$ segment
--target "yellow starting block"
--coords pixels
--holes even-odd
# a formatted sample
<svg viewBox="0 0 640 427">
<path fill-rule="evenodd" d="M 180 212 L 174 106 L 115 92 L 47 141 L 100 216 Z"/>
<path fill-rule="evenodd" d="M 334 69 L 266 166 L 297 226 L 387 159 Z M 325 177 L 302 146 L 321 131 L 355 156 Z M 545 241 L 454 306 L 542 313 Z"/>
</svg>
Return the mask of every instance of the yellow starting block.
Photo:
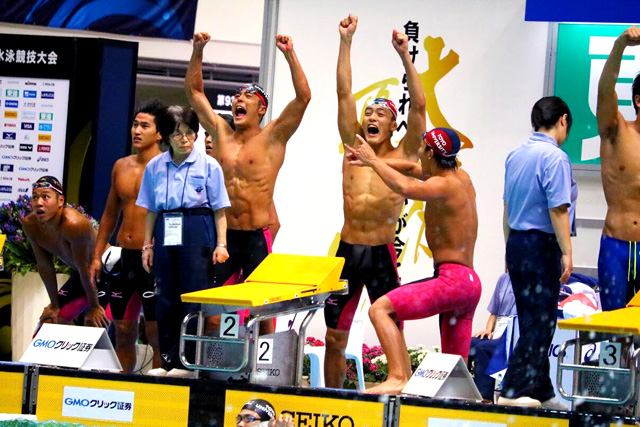
<svg viewBox="0 0 640 427">
<path fill-rule="evenodd" d="M 345 258 L 270 254 L 242 284 L 225 286 L 185 294 L 181 296 L 183 302 L 202 304 L 202 311 L 185 316 L 181 330 L 180 356 L 185 366 L 200 371 L 206 371 L 210 377 L 218 379 L 246 379 L 254 383 L 278 385 L 300 385 L 306 328 L 316 311 L 324 307 L 324 302 L 331 293 L 346 293 L 348 289 L 347 282 L 339 280 Z M 219 336 L 215 337 L 206 335 L 204 330 L 205 316 L 234 313 L 241 310 L 248 310 L 249 318 L 245 325 L 239 325 L 236 334 L 228 334 L 227 324 L 221 325 Z M 260 321 L 302 312 L 307 313 L 299 329 L 299 335 L 292 330 L 260 338 L 259 331 Z M 273 360 L 291 362 L 286 366 L 295 369 L 290 381 L 278 380 L 270 381 L 265 372 L 281 374 L 284 368 L 275 368 L 261 364 L 269 346 L 272 355 L 270 365 L 274 365 Z M 188 361 L 185 352 L 185 344 L 190 341 L 196 341 L 195 363 Z M 197 317 L 197 331 L 195 335 L 187 333 L 188 324 Z"/>
<path fill-rule="evenodd" d="M 558 328 L 578 331 L 578 338 L 567 341 L 560 347 L 558 359 L 557 384 L 559 391 L 567 400 L 620 405 L 629 402 L 637 393 L 638 356 L 640 352 L 640 348 L 636 349 L 629 359 L 627 368 L 604 366 L 590 366 L 581 364 L 582 346 L 607 341 L 624 340 L 628 343 L 632 342 L 633 336 L 640 336 L 640 292 L 628 303 L 626 308 L 558 321 Z M 600 395 L 592 395 L 584 394 L 581 390 L 581 373 L 590 373 L 598 378 L 602 385 Z M 567 393 L 562 386 L 562 376 L 564 371 L 570 371 L 574 374 L 573 379 L 573 393 Z M 574 347 L 574 363 L 563 363 L 567 347 Z M 635 404 L 635 416 L 640 415 L 639 405 Z M 618 360 L 624 355 L 618 354 Z"/>
</svg>

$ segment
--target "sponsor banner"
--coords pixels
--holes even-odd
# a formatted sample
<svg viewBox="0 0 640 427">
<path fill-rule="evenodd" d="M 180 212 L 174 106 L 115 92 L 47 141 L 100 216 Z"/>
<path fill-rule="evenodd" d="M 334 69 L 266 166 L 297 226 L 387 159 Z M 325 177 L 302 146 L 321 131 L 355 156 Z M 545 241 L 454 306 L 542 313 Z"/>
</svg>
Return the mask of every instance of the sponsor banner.
<svg viewBox="0 0 640 427">
<path fill-rule="evenodd" d="M 19 104 L 19 102 L 14 100 L 5 100 L 5 108 L 18 108 Z"/>
<path fill-rule="evenodd" d="M 17 180 L 21 182 L 29 182 L 32 181 L 28 178 L 18 177 Z"/>
<path fill-rule="evenodd" d="M 134 402 L 135 393 L 131 391 L 126 391 L 97 389 L 74 387 L 64 387 L 64 391 L 62 405 L 62 415 L 65 417 L 72 417 L 93 419 L 98 420 L 128 422 L 133 422 Z"/>
<path fill-rule="evenodd" d="M 37 147 L 37 151 L 40 152 L 49 153 L 51 150 L 51 146 L 47 145 L 38 145 Z"/>
<path fill-rule="evenodd" d="M 33 151 L 33 145 L 31 144 L 20 144 L 19 146 L 19 150 L 22 151 Z"/>
<path fill-rule="evenodd" d="M 37 162 L 49 162 L 50 159 L 48 157 L 40 156 L 37 158 Z"/>
<path fill-rule="evenodd" d="M 14 149 L 15 147 L 15 145 L 11 144 L 0 144 L 0 149 Z"/>
<path fill-rule="evenodd" d="M 37 91 L 31 90 L 24 90 L 23 93 L 23 98 L 36 98 L 37 96 Z"/>
<path fill-rule="evenodd" d="M 5 92 L 5 96 L 8 98 L 18 98 L 19 96 L 19 90 L 15 89 L 6 89 Z"/>
<path fill-rule="evenodd" d="M 0 193 L 12 193 L 13 188 L 11 187 L 13 186 L 0 185 Z"/>
<path fill-rule="evenodd" d="M 44 131 L 51 132 L 52 130 L 52 124 L 50 123 L 39 123 L 38 130 L 40 131 Z"/>
<path fill-rule="evenodd" d="M 38 141 L 43 142 L 50 142 L 51 140 L 51 134 L 38 134 Z"/>
<path fill-rule="evenodd" d="M 14 123 L 6 123 L 5 122 L 4 127 L 10 128 L 14 128 L 18 126 Z"/>
<path fill-rule="evenodd" d="M 551 426 L 558 427 L 569 427 L 569 420 L 550 417 L 538 416 L 528 416 L 511 414 L 474 411 L 454 410 L 431 407 L 412 406 L 403 400 L 400 406 L 399 427 L 427 426 L 432 427 L 543 427 Z"/>
<path fill-rule="evenodd" d="M 53 113 L 44 112 L 40 112 L 39 115 L 39 120 L 46 121 L 52 121 L 53 119 Z"/>
<path fill-rule="evenodd" d="M 55 96 L 54 95 L 55 93 L 51 91 L 42 91 L 41 94 L 41 98 L 44 99 L 54 99 Z"/>
<path fill-rule="evenodd" d="M 0 172 L 13 172 L 14 170 L 14 165 L 10 164 L 0 164 Z"/>
<path fill-rule="evenodd" d="M 22 397 L 24 382 L 24 373 L 6 372 L 0 372 L 0 413 L 7 414 L 18 414 L 22 413 Z"/>
<path fill-rule="evenodd" d="M 15 141 L 16 139 L 16 133 L 14 132 L 3 132 L 2 135 L 2 139 L 5 140 L 11 140 Z"/>
<path fill-rule="evenodd" d="M 4 118 L 17 119 L 18 116 L 17 111 L 4 110 Z"/>
<path fill-rule="evenodd" d="M 13 160 L 26 161 L 30 161 L 32 157 L 28 156 L 16 155 L 2 155 L 2 159 L 5 160 Z"/>
<path fill-rule="evenodd" d="M 21 124 L 21 129 L 24 130 L 34 130 L 35 128 L 35 124 L 33 123 L 28 122 L 24 122 L 22 123 Z"/>
<path fill-rule="evenodd" d="M 26 108 L 34 108 L 36 107 L 36 103 L 34 102 L 23 102 L 23 107 Z"/>
<path fill-rule="evenodd" d="M 138 383 L 134 381 L 114 381 L 47 375 L 39 375 L 36 416 L 41 420 L 54 420 L 71 423 L 79 423 L 83 425 L 102 426 L 127 425 L 146 427 L 158 426 L 177 427 L 184 427 L 188 425 L 190 387 L 144 383 Z M 119 412 L 131 413 L 131 421 L 117 421 L 112 418 L 99 418 L 97 407 L 104 403 L 109 403 L 107 411 L 99 411 L 104 416 L 111 417 Z M 131 402 L 132 411 L 118 410 L 118 403 L 114 404 L 115 408 L 109 408 L 115 402 L 123 402 L 122 407 Z M 100 403 L 96 402 L 94 407 L 86 411 L 84 405 L 93 405 L 92 400 L 100 399 Z"/>
<path fill-rule="evenodd" d="M 22 120 L 35 120 L 36 118 L 36 113 L 32 111 L 23 111 L 22 110 L 21 115 Z"/>
<path fill-rule="evenodd" d="M 294 420 L 294 425 L 299 426 L 371 427 L 384 425 L 385 404 L 378 401 L 369 401 L 349 399 L 339 399 L 319 397 L 301 396 L 227 390 L 225 400 L 224 427 L 233 427 L 237 425 L 235 419 L 241 409 L 250 399 L 264 399 L 272 404 L 277 414 L 286 413 L 291 414 Z"/>
</svg>

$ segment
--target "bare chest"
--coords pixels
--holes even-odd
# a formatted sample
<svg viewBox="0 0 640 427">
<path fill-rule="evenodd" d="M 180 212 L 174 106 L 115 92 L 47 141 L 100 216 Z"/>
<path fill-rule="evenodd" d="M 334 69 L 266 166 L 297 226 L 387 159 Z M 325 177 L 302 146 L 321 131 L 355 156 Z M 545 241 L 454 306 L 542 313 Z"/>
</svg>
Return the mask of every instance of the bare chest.
<svg viewBox="0 0 640 427">
<path fill-rule="evenodd" d="M 115 189 L 118 196 L 125 203 L 134 201 L 137 199 L 141 184 L 144 169 L 137 167 L 128 168 L 117 175 L 115 179 Z"/>
</svg>

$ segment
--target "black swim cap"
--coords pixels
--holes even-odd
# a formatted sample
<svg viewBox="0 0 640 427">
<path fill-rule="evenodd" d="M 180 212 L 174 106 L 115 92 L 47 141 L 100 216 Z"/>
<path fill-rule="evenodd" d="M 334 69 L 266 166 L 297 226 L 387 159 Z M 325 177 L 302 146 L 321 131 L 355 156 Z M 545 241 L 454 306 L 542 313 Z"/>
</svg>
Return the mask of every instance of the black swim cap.
<svg viewBox="0 0 640 427">
<path fill-rule="evenodd" d="M 268 401 L 260 399 L 255 399 L 246 403 L 242 408 L 256 412 L 260 417 L 261 421 L 268 421 L 273 418 L 275 418 L 276 413 L 274 408 Z"/>
<path fill-rule="evenodd" d="M 32 184 L 33 189 L 38 188 L 49 188 L 51 189 L 60 195 L 63 195 L 63 189 L 62 185 L 58 179 L 52 176 L 43 176 L 36 181 L 36 182 Z"/>
</svg>

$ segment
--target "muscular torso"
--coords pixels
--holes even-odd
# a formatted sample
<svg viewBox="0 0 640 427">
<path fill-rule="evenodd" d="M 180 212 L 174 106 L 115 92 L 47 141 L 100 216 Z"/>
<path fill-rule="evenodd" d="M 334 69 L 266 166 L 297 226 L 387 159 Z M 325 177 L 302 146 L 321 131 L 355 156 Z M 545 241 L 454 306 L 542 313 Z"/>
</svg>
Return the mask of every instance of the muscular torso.
<svg viewBox="0 0 640 427">
<path fill-rule="evenodd" d="M 601 135 L 601 172 L 603 187 L 608 208 L 603 231 L 604 234 L 624 241 L 640 241 L 640 132 L 635 122 L 625 122 L 620 113 L 618 119 L 618 128 L 616 134 L 610 135 Z"/>
<path fill-rule="evenodd" d="M 72 247 L 68 238 L 65 234 L 64 230 L 69 227 L 69 223 L 87 221 L 89 221 L 76 210 L 69 207 L 65 207 L 62 214 L 62 219 L 59 227 L 54 230 L 38 222 L 34 214 L 29 214 L 25 219 L 25 225 L 28 229 L 30 237 L 43 249 L 50 254 L 58 257 L 66 264 L 78 270 L 88 267 L 89 259 L 87 259 L 87 265 L 83 266 L 77 266 L 74 260 Z M 98 230 L 92 229 L 91 234 L 86 237 L 80 244 L 86 244 L 87 254 L 92 254 Z"/>
<path fill-rule="evenodd" d="M 285 150 L 285 143 L 271 142 L 265 131 L 261 131 L 243 141 L 230 132 L 221 132 L 218 137 L 218 143 L 214 150 L 215 157 L 221 165 L 225 178 L 225 183 L 231 205 L 226 211 L 228 228 L 239 230 L 249 230 L 262 228 L 268 226 L 271 207 L 273 203 L 273 195 L 276 179 L 284 160 Z"/>
<path fill-rule="evenodd" d="M 114 187 L 117 195 L 120 200 L 122 211 L 122 221 L 117 236 L 117 245 L 124 248 L 131 249 L 141 249 L 144 243 L 144 230 L 146 213 L 146 209 L 135 205 L 137 199 L 145 167 L 147 165 L 136 161 L 136 156 L 132 155 L 120 160 L 116 165 L 116 169 L 114 179 Z"/>
<path fill-rule="evenodd" d="M 433 254 L 434 265 L 439 265 L 445 263 L 457 263 L 473 268 L 474 249 L 477 236 L 478 223 L 475 196 L 475 190 L 469 176 L 465 171 L 458 169 L 457 171 L 448 173 L 442 178 L 446 179 L 447 197 L 425 202 L 425 234 L 428 245 Z"/>
<path fill-rule="evenodd" d="M 397 221 L 402 209 L 404 198 L 391 190 L 371 168 L 349 165 L 345 156 L 343 162 L 343 195 L 344 203 L 343 207 L 345 220 L 341 233 L 341 239 L 347 243 L 373 246 L 394 242 Z M 397 148 L 380 158 L 405 158 L 401 148 Z"/>
</svg>

